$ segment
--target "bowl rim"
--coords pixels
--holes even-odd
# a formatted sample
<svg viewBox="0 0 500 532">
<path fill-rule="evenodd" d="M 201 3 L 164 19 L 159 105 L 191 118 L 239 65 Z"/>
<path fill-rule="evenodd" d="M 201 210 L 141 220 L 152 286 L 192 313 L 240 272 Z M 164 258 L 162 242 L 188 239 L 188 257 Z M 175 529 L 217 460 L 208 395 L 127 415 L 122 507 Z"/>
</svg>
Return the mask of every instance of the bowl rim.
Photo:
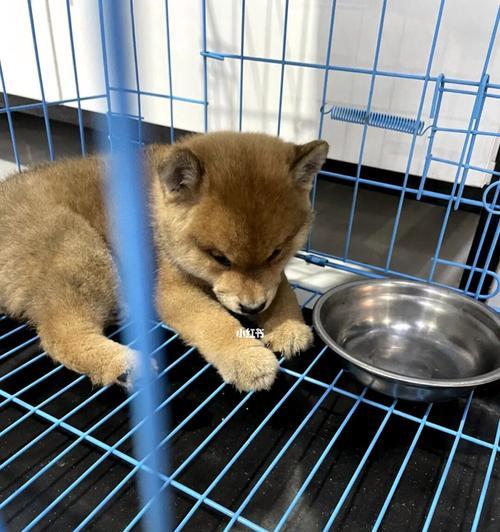
<svg viewBox="0 0 500 532">
<path fill-rule="evenodd" d="M 500 367 L 491 371 L 477 376 L 457 379 L 428 379 L 412 377 L 382 369 L 360 360 L 346 351 L 329 336 L 320 319 L 320 312 L 324 304 L 333 294 L 347 290 L 355 286 L 377 284 L 396 284 L 402 286 L 425 288 L 432 293 L 451 295 L 465 301 L 470 305 L 475 306 L 479 311 L 488 315 L 492 318 L 500 330 L 500 315 L 486 305 L 450 288 L 446 288 L 422 282 L 388 278 L 380 278 L 378 279 L 360 279 L 340 284 L 328 290 L 321 295 L 314 305 L 312 319 L 315 330 L 328 347 L 350 363 L 377 377 L 381 377 L 404 385 L 429 388 L 470 388 L 486 384 L 500 379 Z M 500 345 L 499 347 L 499 360 L 500 358 Z"/>
</svg>

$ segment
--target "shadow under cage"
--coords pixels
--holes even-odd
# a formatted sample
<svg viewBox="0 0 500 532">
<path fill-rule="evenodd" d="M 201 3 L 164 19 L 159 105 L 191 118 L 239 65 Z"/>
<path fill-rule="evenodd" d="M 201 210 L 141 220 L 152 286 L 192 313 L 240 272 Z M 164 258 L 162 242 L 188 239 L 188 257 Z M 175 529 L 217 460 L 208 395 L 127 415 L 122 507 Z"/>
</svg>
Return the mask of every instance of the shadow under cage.
<svg viewBox="0 0 500 532">
<path fill-rule="evenodd" d="M 494 0 L 479 6 L 435 0 L 403 6 L 391 1 L 211 0 L 176 2 L 29 0 L 10 5 L 2 17 L 0 77 L 3 103 L 0 109 L 2 162 L 19 170 L 45 159 L 110 150 L 112 162 L 108 188 L 123 291 L 131 315 L 107 334 L 141 351 L 144 368 L 150 369 L 149 357 L 156 359 L 159 374 L 147 376 L 130 395 L 115 387 L 93 388 L 88 379 L 50 362 L 29 325 L 0 317 L 0 526 L 9 530 L 80 529 L 223 530 L 380 530 L 496 530 L 500 516 L 497 456 L 500 436 L 498 387 L 494 385 L 447 404 L 424 404 L 391 399 L 360 386 L 318 338 L 308 352 L 291 361 L 280 359 L 280 377 L 269 392 L 240 394 L 222 381 L 212 367 L 180 341 L 176 332 L 156 318 L 151 307 L 153 260 L 136 148 L 151 141 L 173 142 L 185 133 L 223 129 L 263 131 L 297 141 L 323 138 L 332 145 L 328 160 L 312 187 L 317 220 L 305 247 L 287 270 L 307 319 L 319 293 L 348 276 L 395 277 L 424 281 L 459 290 L 499 310 L 499 165 L 495 163 L 500 115 L 500 66 L 497 36 L 500 10 Z M 35 133 L 48 146 L 45 154 L 31 149 Z"/>
</svg>

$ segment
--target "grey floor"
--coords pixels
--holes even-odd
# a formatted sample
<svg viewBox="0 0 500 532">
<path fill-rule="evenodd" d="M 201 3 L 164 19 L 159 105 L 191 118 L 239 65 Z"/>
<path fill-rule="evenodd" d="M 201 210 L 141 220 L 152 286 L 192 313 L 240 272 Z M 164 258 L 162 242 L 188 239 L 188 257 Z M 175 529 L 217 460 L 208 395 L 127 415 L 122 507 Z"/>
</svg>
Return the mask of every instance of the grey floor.
<svg viewBox="0 0 500 532">
<path fill-rule="evenodd" d="M 404 201 L 397 233 L 391 264 L 392 270 L 424 278 L 428 277 L 445 213 L 445 207 L 422 202 L 406 197 Z M 400 197 L 380 192 L 360 189 L 356 201 L 349 257 L 354 260 L 381 267 L 385 266 Z M 350 212 L 352 207 L 353 187 L 324 181 L 319 183 L 315 228 L 312 241 L 312 248 L 343 257 Z M 479 216 L 470 212 L 452 211 L 439 256 L 444 259 L 460 262 L 466 261 Z M 454 286 L 458 285 L 463 272 L 461 268 L 438 266 L 434 280 Z"/>
<path fill-rule="evenodd" d="M 21 164 L 28 167 L 49 159 L 49 153 L 45 123 L 41 118 L 20 113 L 13 113 L 13 127 L 15 134 L 15 140 Z M 79 129 L 73 125 L 51 121 L 50 125 L 55 157 L 64 157 L 81 154 L 81 150 Z M 6 116 L 3 113 L 0 117 L 0 162 L 4 164 L 0 165 L 0 175 L 5 176 L 6 171 L 11 168 L 15 171 L 13 164 L 15 160 L 11 137 Z M 85 146 L 90 151 L 95 151 L 98 141 L 95 135 L 88 128 L 85 132 Z"/>
<path fill-rule="evenodd" d="M 426 278 L 430 269 L 445 211 L 444 207 L 405 198 L 391 266 L 394 271 Z M 395 219 L 399 197 L 380 192 L 359 189 L 356 205 L 349 258 L 377 266 L 384 266 Z M 311 246 L 316 250 L 339 256 L 343 255 L 346 234 L 353 193 L 353 187 L 320 180 L 318 187 L 316 218 Z M 45 124 L 40 118 L 18 113 L 14 116 L 15 137 L 22 166 L 29 166 L 47 160 L 49 156 Z M 452 211 L 439 257 L 465 263 L 479 216 L 470 212 Z M 51 122 L 51 130 L 56 158 L 80 154 L 80 138 L 78 127 L 58 122 Z M 15 170 L 13 149 L 6 118 L 4 114 L 0 118 L 0 177 L 4 177 Z M 463 273 L 462 269 L 438 265 L 434 279 L 456 287 Z M 87 129 L 85 133 L 86 146 L 89 151 L 95 151 L 98 144 L 96 136 Z"/>
</svg>

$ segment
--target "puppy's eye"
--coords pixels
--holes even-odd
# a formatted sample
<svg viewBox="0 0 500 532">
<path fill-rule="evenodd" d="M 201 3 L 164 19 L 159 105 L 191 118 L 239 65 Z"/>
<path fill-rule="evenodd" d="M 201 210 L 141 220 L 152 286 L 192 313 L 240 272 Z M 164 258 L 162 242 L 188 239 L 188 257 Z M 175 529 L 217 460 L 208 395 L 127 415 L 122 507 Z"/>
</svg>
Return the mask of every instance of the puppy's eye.
<svg viewBox="0 0 500 532">
<path fill-rule="evenodd" d="M 271 262 L 277 258 L 281 253 L 282 249 L 280 248 L 276 248 L 273 252 L 268 258 L 267 261 L 270 262 Z"/>
<path fill-rule="evenodd" d="M 217 251 L 210 251 L 209 253 L 214 260 L 215 260 L 221 265 L 225 267 L 229 267 L 231 266 L 231 262 L 226 256 L 221 253 Z"/>
</svg>

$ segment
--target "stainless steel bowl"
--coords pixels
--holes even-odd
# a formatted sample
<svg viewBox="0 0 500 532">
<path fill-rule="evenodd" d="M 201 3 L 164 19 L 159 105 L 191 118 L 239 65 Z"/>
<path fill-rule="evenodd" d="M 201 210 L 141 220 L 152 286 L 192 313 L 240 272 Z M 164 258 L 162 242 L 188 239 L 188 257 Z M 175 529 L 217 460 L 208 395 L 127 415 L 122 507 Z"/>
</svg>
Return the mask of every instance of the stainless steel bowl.
<svg viewBox="0 0 500 532">
<path fill-rule="evenodd" d="M 425 401 L 439 401 L 465 395 L 473 388 L 500 379 L 500 317 L 485 305 L 451 290 L 439 288 L 422 283 L 394 280 L 361 280 L 347 283 L 331 289 L 319 298 L 313 312 L 313 323 L 319 335 L 327 345 L 344 359 L 348 368 L 363 384 L 392 397 Z"/>
</svg>

